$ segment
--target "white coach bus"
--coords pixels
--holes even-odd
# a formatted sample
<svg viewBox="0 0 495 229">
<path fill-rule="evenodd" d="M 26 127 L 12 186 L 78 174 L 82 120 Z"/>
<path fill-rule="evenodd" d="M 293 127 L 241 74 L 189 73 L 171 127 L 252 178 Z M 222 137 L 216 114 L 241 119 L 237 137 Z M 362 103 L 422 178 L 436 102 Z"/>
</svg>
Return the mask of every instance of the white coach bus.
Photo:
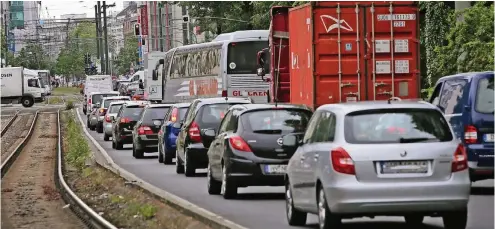
<svg viewBox="0 0 495 229">
<path fill-rule="evenodd" d="M 266 103 L 269 83 L 263 81 L 256 75 L 257 63 L 257 51 L 268 47 L 269 30 L 251 30 L 247 31 L 238 31 L 219 35 L 212 42 L 182 46 L 169 50 L 165 55 L 164 59 L 159 60 L 153 73 L 153 80 L 162 81 L 163 97 L 162 101 L 171 102 L 187 102 L 197 98 L 203 98 L 224 96 L 233 97 L 250 97 L 256 103 Z"/>
</svg>

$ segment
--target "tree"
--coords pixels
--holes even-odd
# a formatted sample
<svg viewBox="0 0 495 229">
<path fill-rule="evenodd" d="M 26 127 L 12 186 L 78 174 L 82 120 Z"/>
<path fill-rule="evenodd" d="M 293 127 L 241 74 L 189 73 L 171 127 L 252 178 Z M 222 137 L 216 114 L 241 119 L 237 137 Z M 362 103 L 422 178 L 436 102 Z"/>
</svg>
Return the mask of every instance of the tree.
<svg viewBox="0 0 495 229">
<path fill-rule="evenodd" d="M 137 37 L 133 36 L 127 38 L 124 42 L 124 46 L 120 51 L 118 55 L 116 60 L 114 62 L 118 74 L 123 74 L 129 71 L 130 67 L 137 62 L 139 57 L 138 52 L 138 42 Z"/>
<path fill-rule="evenodd" d="M 47 59 L 43 49 L 41 45 L 37 44 L 28 44 L 28 45 L 22 48 L 17 57 L 10 61 L 9 65 L 10 64 L 13 66 L 21 66 L 25 68 L 32 69 L 47 69 L 49 65 L 49 63 Z"/>
<path fill-rule="evenodd" d="M 452 26 L 447 36 L 447 45 L 435 47 L 435 60 L 431 70 L 433 76 L 439 77 L 454 74 L 460 72 L 485 71 L 492 71 L 494 64 L 494 30 L 493 25 L 494 17 L 493 13 L 494 8 L 493 5 L 487 7 L 484 2 L 477 2 L 474 6 L 453 14 L 449 18 Z M 458 20 L 461 15 L 464 20 Z"/>
</svg>

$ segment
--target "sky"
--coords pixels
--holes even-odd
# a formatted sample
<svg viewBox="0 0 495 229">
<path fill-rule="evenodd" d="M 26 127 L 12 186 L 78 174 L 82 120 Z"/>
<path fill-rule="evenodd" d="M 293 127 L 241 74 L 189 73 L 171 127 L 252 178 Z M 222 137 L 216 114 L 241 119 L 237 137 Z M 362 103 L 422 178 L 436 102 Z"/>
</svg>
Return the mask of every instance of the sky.
<svg viewBox="0 0 495 229">
<path fill-rule="evenodd" d="M 77 14 L 86 13 L 86 17 L 94 17 L 94 5 L 97 5 L 96 1 L 64 1 L 46 0 L 42 0 L 41 3 L 40 16 L 42 19 L 53 18 L 60 18 L 60 15 L 67 14 Z M 120 12 L 123 8 L 123 1 L 117 0 L 111 0 L 105 2 L 109 5 L 115 3 L 116 7 L 109 8 L 109 11 L 116 11 Z"/>
</svg>

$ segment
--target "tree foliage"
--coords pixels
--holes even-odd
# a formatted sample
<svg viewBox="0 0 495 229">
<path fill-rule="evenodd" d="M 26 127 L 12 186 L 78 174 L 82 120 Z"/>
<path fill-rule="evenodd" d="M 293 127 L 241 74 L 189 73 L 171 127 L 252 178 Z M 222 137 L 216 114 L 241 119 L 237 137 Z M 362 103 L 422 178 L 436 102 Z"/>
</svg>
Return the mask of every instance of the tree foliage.
<svg viewBox="0 0 495 229">
<path fill-rule="evenodd" d="M 120 51 L 118 55 L 116 60 L 114 62 L 114 66 L 116 66 L 116 70 L 119 74 L 123 74 L 129 71 L 130 67 L 137 62 L 139 57 L 138 54 L 138 41 L 136 37 L 132 36 L 127 38 L 124 42 L 124 46 Z"/>
<path fill-rule="evenodd" d="M 485 71 L 492 71 L 494 64 L 494 30 L 493 26 L 494 16 L 494 9 L 493 5 L 487 7 L 484 2 L 478 2 L 473 6 L 451 15 L 449 19 L 452 26 L 446 37 L 447 44 L 435 47 L 435 57 L 434 62 L 431 68 L 431 75 L 438 77 L 453 74 L 460 72 Z M 461 16 L 463 20 L 458 20 Z"/>
</svg>

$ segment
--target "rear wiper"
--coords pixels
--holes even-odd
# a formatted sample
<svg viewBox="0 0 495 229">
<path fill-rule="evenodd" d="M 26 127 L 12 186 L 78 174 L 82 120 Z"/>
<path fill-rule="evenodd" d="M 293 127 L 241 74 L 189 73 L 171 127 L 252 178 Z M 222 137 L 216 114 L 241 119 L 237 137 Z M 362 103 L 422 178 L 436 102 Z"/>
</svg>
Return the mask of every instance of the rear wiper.
<svg viewBox="0 0 495 229">
<path fill-rule="evenodd" d="M 434 141 L 438 141 L 438 139 L 434 138 L 399 138 L 399 143 L 408 143 L 423 142 Z"/>
<path fill-rule="evenodd" d="M 253 133 L 271 134 L 281 134 L 282 132 L 282 130 L 280 129 L 269 129 L 265 130 L 254 130 Z"/>
</svg>

